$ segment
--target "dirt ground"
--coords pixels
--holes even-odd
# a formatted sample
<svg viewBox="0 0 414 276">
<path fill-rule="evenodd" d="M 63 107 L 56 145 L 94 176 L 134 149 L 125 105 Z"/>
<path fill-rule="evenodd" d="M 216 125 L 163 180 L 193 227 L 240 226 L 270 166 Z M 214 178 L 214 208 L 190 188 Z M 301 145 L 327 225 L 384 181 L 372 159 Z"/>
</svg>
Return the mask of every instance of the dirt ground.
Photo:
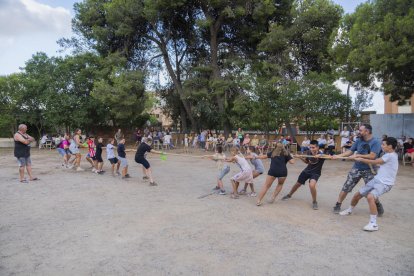
<svg viewBox="0 0 414 276">
<path fill-rule="evenodd" d="M 274 204 L 255 205 L 256 198 L 243 196 L 235 201 L 228 196 L 212 195 L 201 199 L 197 198 L 214 188 L 216 172 L 214 161 L 178 156 L 168 156 L 166 162 L 154 155 L 149 157 L 158 186 L 152 187 L 142 180 L 142 170 L 133 160 L 133 153 L 129 153 L 131 179 L 125 181 L 108 174 L 96 175 L 89 171 L 81 172 L 60 168 L 57 151 L 32 149 L 33 173 L 41 180 L 24 184 L 19 183 L 17 165 L 10 150 L 0 150 L 0 275 L 253 275 L 414 275 L 414 193 L 413 168 L 400 166 L 396 186 L 381 199 L 385 209 L 384 217 L 378 219 L 380 231 L 372 233 L 361 231 L 369 218 L 367 203 L 363 199 L 350 217 L 341 217 L 332 213 L 332 208 L 352 163 L 339 161 L 326 161 L 318 186 L 319 211 L 312 210 L 308 186 L 301 188 L 290 201 L 277 200 Z M 282 195 L 286 194 L 305 165 L 300 161 L 288 167 L 289 173 Z M 261 176 L 255 180 L 256 189 L 260 190 L 266 176 Z M 226 190 L 230 191 L 230 174 L 225 177 Z M 348 206 L 352 196 L 348 196 L 343 207 Z M 231 174 L 238 170 L 233 164 Z M 83 157 L 82 166 L 88 167 Z M 109 169 L 108 163 L 103 167 Z"/>
</svg>

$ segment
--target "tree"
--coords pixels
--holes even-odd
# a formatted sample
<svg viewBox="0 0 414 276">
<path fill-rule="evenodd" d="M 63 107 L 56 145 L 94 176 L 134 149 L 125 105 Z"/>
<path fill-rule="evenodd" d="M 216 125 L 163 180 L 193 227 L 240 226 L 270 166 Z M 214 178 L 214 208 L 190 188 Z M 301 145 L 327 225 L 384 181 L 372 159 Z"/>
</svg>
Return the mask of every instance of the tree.
<svg viewBox="0 0 414 276">
<path fill-rule="evenodd" d="M 329 50 L 331 36 L 338 26 L 342 13 L 342 8 L 327 0 L 306 0 L 302 1 L 295 1 L 294 6 L 289 15 L 289 20 L 282 24 L 272 24 L 269 32 L 259 45 L 259 50 L 263 51 L 263 57 L 262 64 L 257 66 L 258 80 L 263 84 L 256 87 L 268 87 L 273 93 L 273 97 L 267 97 L 274 102 L 272 106 L 278 106 L 286 111 L 279 114 L 280 118 L 283 118 L 290 135 L 294 137 L 290 122 L 299 119 L 303 113 L 304 106 L 301 87 L 311 79 L 311 84 L 315 87 L 310 90 L 318 88 L 318 83 L 314 81 L 316 76 L 322 86 L 326 86 L 330 81 L 331 85 L 336 77 L 334 73 L 335 69 Z M 260 94 L 271 92 L 256 90 Z M 306 120 L 306 116 L 302 116 Z M 323 89 L 322 91 L 329 92 Z"/>
<path fill-rule="evenodd" d="M 348 81 L 357 86 L 372 88 L 377 88 L 375 82 L 380 80 L 382 90 L 391 96 L 391 101 L 398 101 L 402 103 L 409 99 L 414 91 L 414 44 L 414 6 L 412 0 L 374 0 L 360 5 L 353 14 L 346 15 L 333 41 L 333 50 L 337 61 L 341 66 L 341 74 Z"/>
</svg>

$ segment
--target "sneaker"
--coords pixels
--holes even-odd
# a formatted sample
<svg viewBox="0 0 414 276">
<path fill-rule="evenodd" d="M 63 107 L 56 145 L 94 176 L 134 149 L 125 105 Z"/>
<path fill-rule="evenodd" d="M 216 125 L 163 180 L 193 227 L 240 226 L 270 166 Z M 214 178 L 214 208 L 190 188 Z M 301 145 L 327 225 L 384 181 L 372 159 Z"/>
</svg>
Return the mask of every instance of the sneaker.
<svg viewBox="0 0 414 276">
<path fill-rule="evenodd" d="M 220 190 L 219 195 L 226 195 L 226 191 L 224 190 Z"/>
<path fill-rule="evenodd" d="M 97 173 L 99 171 L 94 168 L 92 168 L 92 172 Z"/>
<path fill-rule="evenodd" d="M 257 195 L 257 193 L 253 192 L 248 195 L 251 197 L 256 197 Z"/>
<path fill-rule="evenodd" d="M 317 202 L 313 202 L 312 206 L 313 210 L 318 210 L 318 203 Z"/>
<path fill-rule="evenodd" d="M 246 195 L 246 190 L 243 189 L 239 191 L 238 194 L 241 195 Z"/>
<path fill-rule="evenodd" d="M 352 213 L 352 212 L 349 208 L 347 209 L 340 212 L 339 211 L 339 215 L 344 216 L 351 215 Z"/>
<path fill-rule="evenodd" d="M 365 226 L 363 228 L 364 231 L 370 231 L 368 232 L 378 231 L 379 228 L 377 224 L 374 224 L 370 222 L 371 223 L 369 223 Z"/>
<path fill-rule="evenodd" d="M 141 179 L 146 180 L 150 179 L 149 178 L 148 176 L 145 176 Z"/>
<path fill-rule="evenodd" d="M 292 197 L 288 194 L 286 195 L 281 199 L 285 201 L 290 199 Z"/>
<path fill-rule="evenodd" d="M 155 182 L 150 182 L 149 185 L 152 186 L 157 186 L 157 183 Z"/>
<path fill-rule="evenodd" d="M 237 195 L 235 194 L 231 194 L 230 198 L 231 197 L 233 199 L 238 199 L 239 197 L 238 193 Z"/>
<path fill-rule="evenodd" d="M 116 175 L 120 176 L 122 174 L 118 171 L 117 170 Z"/>
<path fill-rule="evenodd" d="M 341 211 L 341 204 L 338 204 L 338 203 L 333 207 L 333 211 L 335 214 L 339 214 Z"/>
<path fill-rule="evenodd" d="M 382 217 L 384 213 L 384 209 L 382 204 L 380 204 L 382 203 L 378 201 L 377 203 L 376 201 L 376 205 L 378 213 L 378 217 Z"/>
<path fill-rule="evenodd" d="M 126 173 L 125 178 L 131 178 L 131 177 L 128 173 L 127 175 Z"/>
<path fill-rule="evenodd" d="M 78 167 L 77 166 L 76 171 L 80 171 L 78 172 L 83 171 L 85 170 L 80 167 Z"/>
<path fill-rule="evenodd" d="M 217 186 L 216 186 L 211 190 L 213 191 L 217 191 L 221 189 Z"/>
</svg>

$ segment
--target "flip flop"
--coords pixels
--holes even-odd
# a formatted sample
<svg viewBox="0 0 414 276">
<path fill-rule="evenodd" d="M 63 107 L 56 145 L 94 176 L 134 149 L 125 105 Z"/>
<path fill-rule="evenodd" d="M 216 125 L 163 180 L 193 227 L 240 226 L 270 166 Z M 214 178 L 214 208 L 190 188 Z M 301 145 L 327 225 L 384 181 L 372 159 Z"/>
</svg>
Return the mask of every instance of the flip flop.
<svg viewBox="0 0 414 276">
<path fill-rule="evenodd" d="M 28 182 L 25 178 L 24 180 L 20 180 L 21 183 L 28 183 Z"/>
<path fill-rule="evenodd" d="M 30 180 L 31 181 L 35 181 L 40 180 L 40 179 L 36 177 Z"/>
</svg>

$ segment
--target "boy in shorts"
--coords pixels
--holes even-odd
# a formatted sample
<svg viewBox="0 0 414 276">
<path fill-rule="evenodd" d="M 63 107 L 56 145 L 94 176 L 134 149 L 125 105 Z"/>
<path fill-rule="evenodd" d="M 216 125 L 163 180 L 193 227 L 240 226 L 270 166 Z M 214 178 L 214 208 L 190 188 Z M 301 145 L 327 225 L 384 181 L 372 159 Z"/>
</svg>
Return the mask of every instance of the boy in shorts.
<svg viewBox="0 0 414 276">
<path fill-rule="evenodd" d="M 148 161 L 145 157 L 146 153 L 151 153 L 162 154 L 162 152 L 158 151 L 152 149 L 151 145 L 152 145 L 152 138 L 148 138 L 140 144 L 136 152 L 135 158 L 135 162 L 142 165 L 143 167 L 143 174 L 144 172 L 143 180 L 149 180 L 150 182 L 150 186 L 157 186 L 157 183 L 153 180 L 151 166 L 150 168 L 150 164 Z"/>
<path fill-rule="evenodd" d="M 312 203 L 312 207 L 314 210 L 318 210 L 317 196 L 316 185 L 318 180 L 321 175 L 322 168 L 325 160 L 319 157 L 323 157 L 323 152 L 319 150 L 318 140 L 311 140 L 309 147 L 308 155 L 312 155 L 316 157 L 299 157 L 302 161 L 308 165 L 301 173 L 298 178 L 297 183 L 293 186 L 291 190 L 287 195 L 282 198 L 282 200 L 286 200 L 290 199 L 300 186 L 305 185 L 306 180 L 309 180 L 309 186 L 312 197 L 313 202 Z"/>
<path fill-rule="evenodd" d="M 119 141 L 117 150 L 118 154 L 118 158 L 120 162 L 120 166 L 122 170 L 121 172 L 122 178 L 123 179 L 130 178 L 130 176 L 128 173 L 128 161 L 126 157 L 125 143 L 125 139 L 123 138 Z"/>
<path fill-rule="evenodd" d="M 354 208 L 362 197 L 366 197 L 369 205 L 370 213 L 370 221 L 362 230 L 373 232 L 379 229 L 376 219 L 377 219 L 378 211 L 376 201 L 382 194 L 390 191 L 394 184 L 398 169 L 398 156 L 395 150 L 397 146 L 397 140 L 393 137 L 387 137 L 382 142 L 381 147 L 385 154 L 380 158 L 373 160 L 362 158 L 355 158 L 356 161 L 363 162 L 367 164 L 380 165 L 377 175 L 358 191 L 353 197 L 349 208 L 338 213 L 343 216 L 352 214 Z"/>
<path fill-rule="evenodd" d="M 100 174 L 104 173 L 103 169 L 102 171 L 103 165 L 102 153 L 104 145 L 103 144 L 103 139 L 102 137 L 98 137 L 98 142 L 96 145 L 95 159 L 94 160 L 96 170 L 95 172 L 99 174 Z"/>
<path fill-rule="evenodd" d="M 113 138 L 112 137 L 109 141 L 109 142 L 106 147 L 107 158 L 110 163 L 112 167 L 112 175 L 115 176 L 115 165 L 117 165 L 116 172 L 117 175 L 120 175 L 119 171 L 120 165 L 120 161 L 115 156 L 114 149 L 114 145 L 115 139 Z"/>
</svg>

